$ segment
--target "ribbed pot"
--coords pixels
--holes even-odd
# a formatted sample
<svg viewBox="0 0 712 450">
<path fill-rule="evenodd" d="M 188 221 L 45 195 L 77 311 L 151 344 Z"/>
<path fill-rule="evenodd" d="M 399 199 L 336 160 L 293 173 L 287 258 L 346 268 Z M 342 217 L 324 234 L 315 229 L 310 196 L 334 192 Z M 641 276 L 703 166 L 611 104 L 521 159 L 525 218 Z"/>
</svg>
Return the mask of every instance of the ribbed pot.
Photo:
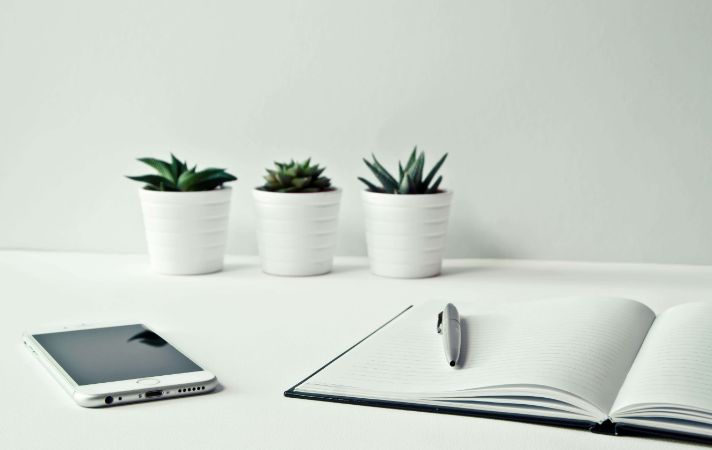
<svg viewBox="0 0 712 450">
<path fill-rule="evenodd" d="M 385 277 L 406 278 L 420 278 L 439 275 L 442 267 L 442 256 L 446 239 L 452 191 L 445 191 L 434 194 L 421 194 L 407 195 L 387 194 L 363 191 L 362 196 L 365 219 L 367 247 L 371 270 L 374 274 Z"/>
<path fill-rule="evenodd" d="M 339 207 L 341 195 L 341 190 L 313 193 L 280 193 L 254 189 L 253 193 L 257 215 L 257 238 L 263 271 L 269 274 L 287 276 L 307 276 L 324 274 L 331 271 L 336 243 Z"/>
<path fill-rule="evenodd" d="M 214 272 L 222 270 L 227 237 L 230 205 L 232 191 L 229 186 L 210 191 L 194 192 L 164 192 L 141 189 L 140 193 L 148 250 L 152 267 L 156 272 L 174 275 L 194 275 Z"/>
</svg>

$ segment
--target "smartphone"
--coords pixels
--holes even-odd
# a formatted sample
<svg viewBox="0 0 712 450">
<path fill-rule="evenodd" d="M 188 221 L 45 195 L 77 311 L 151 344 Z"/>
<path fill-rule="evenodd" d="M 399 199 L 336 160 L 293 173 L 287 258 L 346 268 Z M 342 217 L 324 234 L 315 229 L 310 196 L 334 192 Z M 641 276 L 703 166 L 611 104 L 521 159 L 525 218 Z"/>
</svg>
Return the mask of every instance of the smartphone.
<svg viewBox="0 0 712 450">
<path fill-rule="evenodd" d="M 37 358 L 78 404 L 85 407 L 100 407 L 178 397 L 190 396 L 207 393 L 215 389 L 218 383 L 214 375 L 197 364 L 148 327 L 139 323 L 71 326 L 23 333 L 24 344 Z"/>
</svg>

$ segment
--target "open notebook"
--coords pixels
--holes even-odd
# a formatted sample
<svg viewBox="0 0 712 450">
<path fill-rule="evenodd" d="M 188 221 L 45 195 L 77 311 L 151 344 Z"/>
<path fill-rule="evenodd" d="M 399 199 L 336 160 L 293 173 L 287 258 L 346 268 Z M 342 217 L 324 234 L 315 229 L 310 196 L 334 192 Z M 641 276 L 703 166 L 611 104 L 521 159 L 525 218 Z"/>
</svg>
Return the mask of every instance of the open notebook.
<svg viewBox="0 0 712 450">
<path fill-rule="evenodd" d="M 668 309 L 658 317 L 645 305 L 631 300 L 607 298 L 563 298 L 559 299 L 489 307 L 456 303 L 461 315 L 462 351 L 458 367 L 453 369 L 446 364 L 440 335 L 436 333 L 436 319 L 445 302 L 431 302 L 407 310 L 287 392 L 286 396 L 461 414 L 468 414 L 583 427 L 613 434 L 646 434 L 712 441 L 712 303 L 689 303 Z"/>
</svg>

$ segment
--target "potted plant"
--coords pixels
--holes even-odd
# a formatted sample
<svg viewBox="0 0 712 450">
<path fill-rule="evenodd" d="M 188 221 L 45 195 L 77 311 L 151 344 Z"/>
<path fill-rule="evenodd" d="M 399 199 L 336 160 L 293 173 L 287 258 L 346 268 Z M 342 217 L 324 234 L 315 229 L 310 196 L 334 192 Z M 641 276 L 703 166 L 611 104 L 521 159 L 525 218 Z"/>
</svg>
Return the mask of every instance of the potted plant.
<svg viewBox="0 0 712 450">
<path fill-rule="evenodd" d="M 238 179 L 224 169 L 210 168 L 198 171 L 196 165 L 191 168 L 171 154 L 171 162 L 150 158 L 138 159 L 155 170 L 156 174 L 127 177 L 146 184 L 139 191 L 143 213 L 148 250 L 152 268 L 159 273 L 178 275 L 191 275 L 215 272 L 222 270 L 227 237 L 231 189 L 223 184 Z"/>
<path fill-rule="evenodd" d="M 368 187 L 362 193 L 365 217 L 367 248 L 371 269 L 374 274 L 387 277 L 408 278 L 417 278 L 434 276 L 441 273 L 442 256 L 447 230 L 452 191 L 441 189 L 442 176 L 435 177 L 446 159 L 446 153 L 425 176 L 425 156 L 422 151 L 419 156 L 415 147 L 404 167 L 399 161 L 397 178 L 391 175 L 379 162 L 373 154 L 373 162 L 364 159 L 365 163 L 377 179 L 380 186 L 361 177 L 357 178 Z"/>
<path fill-rule="evenodd" d="M 322 175 L 325 169 L 316 165 L 311 165 L 311 158 L 303 162 L 275 163 L 275 169 L 266 169 L 265 184 L 254 189 L 253 193 L 257 214 L 257 235 L 259 252 L 263 271 L 269 274 L 287 276 L 307 276 L 324 274 L 331 271 L 333 263 L 333 256 L 336 243 L 337 227 L 341 190 L 332 186 L 329 178 Z"/>
</svg>

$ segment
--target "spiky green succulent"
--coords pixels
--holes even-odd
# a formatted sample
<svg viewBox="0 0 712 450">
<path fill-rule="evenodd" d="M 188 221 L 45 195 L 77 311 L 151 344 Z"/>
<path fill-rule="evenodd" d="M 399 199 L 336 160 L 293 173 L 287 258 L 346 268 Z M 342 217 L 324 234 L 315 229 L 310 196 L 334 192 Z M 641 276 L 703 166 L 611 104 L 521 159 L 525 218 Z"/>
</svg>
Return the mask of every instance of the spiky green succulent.
<svg viewBox="0 0 712 450">
<path fill-rule="evenodd" d="M 146 190 L 179 192 L 192 191 L 209 191 L 222 187 L 223 183 L 237 180 L 237 178 L 229 173 L 225 169 L 211 168 L 197 170 L 197 165 L 189 168 L 186 162 L 179 161 L 172 153 L 170 162 L 152 158 L 139 158 L 138 160 L 152 167 L 158 173 L 138 176 L 127 176 L 127 178 L 144 183 Z"/>
<path fill-rule="evenodd" d="M 430 194 L 439 192 L 439 187 L 442 181 L 442 175 L 434 180 L 436 174 L 446 159 L 449 154 L 445 153 L 424 178 L 425 155 L 423 151 L 418 155 L 416 145 L 410 156 L 404 168 L 400 161 L 398 165 L 399 171 L 399 175 L 397 179 L 388 172 L 372 154 L 373 162 L 370 162 L 364 158 L 364 162 L 372 172 L 381 185 L 379 186 L 361 177 L 357 178 L 367 186 L 369 191 L 381 193 L 396 194 Z"/>
<path fill-rule="evenodd" d="M 310 165 L 311 157 L 305 161 L 300 163 L 292 160 L 288 163 L 283 163 L 275 162 L 275 169 L 266 169 L 267 175 L 264 176 L 265 184 L 258 189 L 266 191 L 288 193 L 310 193 L 326 191 L 330 191 L 334 189 L 329 178 L 321 176 L 325 169 L 317 165 Z"/>
</svg>

